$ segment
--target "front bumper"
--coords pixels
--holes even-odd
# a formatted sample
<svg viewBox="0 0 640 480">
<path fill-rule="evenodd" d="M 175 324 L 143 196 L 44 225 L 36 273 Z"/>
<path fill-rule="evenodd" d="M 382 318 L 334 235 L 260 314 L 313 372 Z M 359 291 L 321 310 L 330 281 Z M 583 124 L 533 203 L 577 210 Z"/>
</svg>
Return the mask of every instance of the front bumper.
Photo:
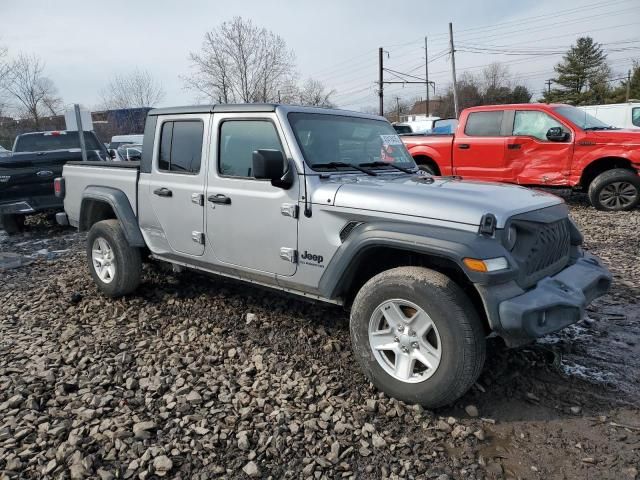
<svg viewBox="0 0 640 480">
<path fill-rule="evenodd" d="M 493 329 L 504 338 L 509 346 L 515 346 L 531 342 L 535 338 L 557 331 L 579 321 L 583 316 L 586 308 L 591 301 L 607 292 L 611 286 L 612 276 L 595 256 L 585 253 L 575 263 L 567 267 L 555 275 L 543 278 L 532 289 L 525 291 L 511 283 L 480 289 Z"/>
</svg>

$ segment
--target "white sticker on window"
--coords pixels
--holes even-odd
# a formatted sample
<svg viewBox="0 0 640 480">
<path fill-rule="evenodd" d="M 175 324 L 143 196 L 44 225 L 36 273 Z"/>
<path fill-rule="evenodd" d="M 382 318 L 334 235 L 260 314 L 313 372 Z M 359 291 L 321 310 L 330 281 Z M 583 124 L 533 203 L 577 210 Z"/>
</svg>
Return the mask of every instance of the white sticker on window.
<svg viewBox="0 0 640 480">
<path fill-rule="evenodd" d="M 380 135 L 383 145 L 402 145 L 402 142 L 399 136 L 394 134 L 390 134 L 392 135 Z"/>
</svg>

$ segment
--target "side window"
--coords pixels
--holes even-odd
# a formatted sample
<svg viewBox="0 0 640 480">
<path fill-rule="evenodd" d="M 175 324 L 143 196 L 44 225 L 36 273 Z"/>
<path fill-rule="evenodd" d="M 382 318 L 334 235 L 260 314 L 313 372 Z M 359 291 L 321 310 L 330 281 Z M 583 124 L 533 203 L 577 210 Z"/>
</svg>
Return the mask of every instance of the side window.
<svg viewBox="0 0 640 480">
<path fill-rule="evenodd" d="M 202 121 L 184 120 L 186 121 L 175 121 L 163 123 L 161 133 L 158 166 L 159 170 L 181 173 L 197 174 L 200 170 L 202 151 L 204 126 Z"/>
<path fill-rule="evenodd" d="M 632 124 L 635 126 L 640 127 L 640 107 L 636 107 L 632 109 Z"/>
<path fill-rule="evenodd" d="M 275 126 L 268 120 L 229 120 L 223 122 L 220 128 L 218 166 L 220 174 L 227 176 L 242 177 L 252 177 L 252 160 L 253 152 L 260 149 L 273 149 L 283 151 Z"/>
<path fill-rule="evenodd" d="M 566 130 L 563 125 L 544 112 L 538 111 L 516 111 L 515 116 L 513 130 L 513 135 L 520 136 L 531 136 L 543 141 L 547 140 L 546 135 L 548 130 L 553 127 L 560 127 L 564 132 Z"/>
<path fill-rule="evenodd" d="M 504 111 L 487 111 L 485 112 L 474 112 L 469 114 L 465 128 L 465 134 L 471 136 L 501 136 L 501 128 Z"/>
</svg>

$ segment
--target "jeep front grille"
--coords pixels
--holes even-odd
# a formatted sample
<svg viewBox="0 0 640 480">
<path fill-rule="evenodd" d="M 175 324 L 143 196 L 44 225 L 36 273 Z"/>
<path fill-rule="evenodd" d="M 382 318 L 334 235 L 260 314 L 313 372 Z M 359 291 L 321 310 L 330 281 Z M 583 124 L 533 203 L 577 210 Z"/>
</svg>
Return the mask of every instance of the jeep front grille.
<svg viewBox="0 0 640 480">
<path fill-rule="evenodd" d="M 545 223 L 522 221 L 518 220 L 513 222 L 518 231 L 518 239 L 513 253 L 520 266 L 519 284 L 523 287 L 531 286 L 544 277 L 555 274 L 567 264 L 570 254 L 570 231 L 567 218 L 561 220 Z"/>
</svg>

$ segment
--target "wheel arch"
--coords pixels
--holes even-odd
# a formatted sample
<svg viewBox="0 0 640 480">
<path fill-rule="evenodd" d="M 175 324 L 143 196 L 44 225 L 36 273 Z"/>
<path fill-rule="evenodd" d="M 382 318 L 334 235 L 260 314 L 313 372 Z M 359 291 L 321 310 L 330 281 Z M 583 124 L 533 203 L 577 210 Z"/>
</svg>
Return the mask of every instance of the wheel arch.
<svg viewBox="0 0 640 480">
<path fill-rule="evenodd" d="M 592 182 L 597 176 L 606 171 L 618 168 L 626 169 L 636 173 L 636 170 L 633 166 L 632 162 L 628 158 L 613 156 L 603 157 L 590 162 L 583 170 L 580 180 L 580 186 L 585 190 L 587 190 Z"/>
<path fill-rule="evenodd" d="M 467 293 L 483 322 L 484 327 L 487 332 L 498 327 L 490 319 L 475 283 L 505 280 L 498 274 L 490 278 L 485 275 L 467 271 L 462 265 L 462 259 L 466 257 L 478 257 L 477 249 L 483 250 L 482 258 L 492 258 L 502 255 L 498 242 L 481 238 L 477 234 L 440 227 L 389 225 L 369 225 L 357 227 L 351 234 L 328 265 L 320 281 L 320 289 L 327 298 L 341 298 L 346 305 L 350 304 L 358 291 L 369 279 L 383 271 L 402 266 L 419 266 L 435 270 L 446 275 Z"/>
<path fill-rule="evenodd" d="M 109 187 L 101 187 L 89 186 L 83 193 L 78 225 L 80 231 L 86 231 L 90 229 L 93 224 L 102 220 L 113 219 L 117 219 L 122 226 L 125 236 L 130 246 L 137 247 L 144 247 L 145 243 L 136 218 L 130 203 L 126 195 L 123 191 Z"/>
</svg>

